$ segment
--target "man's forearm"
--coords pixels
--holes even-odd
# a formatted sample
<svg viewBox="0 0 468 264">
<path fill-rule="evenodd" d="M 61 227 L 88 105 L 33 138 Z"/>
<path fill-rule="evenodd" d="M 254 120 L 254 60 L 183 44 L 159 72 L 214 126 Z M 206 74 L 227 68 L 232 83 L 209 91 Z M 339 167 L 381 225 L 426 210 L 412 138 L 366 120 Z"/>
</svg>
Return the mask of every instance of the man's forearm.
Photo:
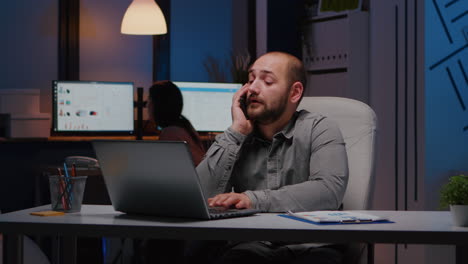
<svg viewBox="0 0 468 264">
<path fill-rule="evenodd" d="M 337 209 L 340 205 L 343 194 L 342 193 L 346 186 L 346 182 L 340 179 L 343 177 L 337 177 L 339 184 L 334 183 L 334 188 L 329 188 L 328 183 L 321 180 L 313 181 L 307 181 L 302 183 L 286 186 L 283 187 L 277 190 L 270 190 L 248 191 L 245 192 L 252 202 L 254 208 L 267 212 L 284 212 L 289 210 L 294 211 L 332 210 Z"/>
<path fill-rule="evenodd" d="M 229 129 L 222 134 L 217 136 L 215 141 L 208 151 L 204 159 L 197 167 L 197 172 L 207 197 L 212 197 L 217 194 L 227 192 L 229 180 L 230 179 L 234 165 L 238 157 L 239 152 L 243 142 L 246 137 Z"/>
</svg>

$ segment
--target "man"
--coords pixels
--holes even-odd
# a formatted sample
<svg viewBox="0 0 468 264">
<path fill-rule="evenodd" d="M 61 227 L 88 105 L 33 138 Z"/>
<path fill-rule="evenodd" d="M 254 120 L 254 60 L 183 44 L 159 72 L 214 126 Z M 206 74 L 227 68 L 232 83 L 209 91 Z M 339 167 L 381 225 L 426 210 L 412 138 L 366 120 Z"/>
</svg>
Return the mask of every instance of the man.
<svg viewBox="0 0 468 264">
<path fill-rule="evenodd" d="M 342 202 L 348 179 L 347 157 L 341 133 L 336 124 L 321 115 L 305 111 L 295 112 L 302 98 L 306 84 L 305 72 L 302 62 L 290 54 L 279 52 L 270 52 L 257 59 L 249 70 L 249 81 L 233 96 L 232 107 L 232 125 L 222 134 L 216 137 L 216 141 L 208 151 L 205 158 L 197 168 L 203 186 L 209 198 L 208 202 L 210 206 L 216 206 L 242 208 L 255 208 L 265 212 L 328 210 L 338 209 Z M 220 256 L 221 263 L 235 263 L 246 259 L 258 263 L 301 261 L 340 260 L 340 251 L 333 247 L 320 247 L 308 244 L 290 244 L 266 241 L 243 243 L 228 243 L 227 249 Z"/>
</svg>

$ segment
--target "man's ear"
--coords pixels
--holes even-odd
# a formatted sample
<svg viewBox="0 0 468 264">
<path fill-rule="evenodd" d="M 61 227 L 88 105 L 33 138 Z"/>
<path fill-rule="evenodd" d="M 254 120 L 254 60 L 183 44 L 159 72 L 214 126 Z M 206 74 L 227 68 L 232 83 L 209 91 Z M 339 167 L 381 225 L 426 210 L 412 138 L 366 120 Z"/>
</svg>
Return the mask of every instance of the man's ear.
<svg viewBox="0 0 468 264">
<path fill-rule="evenodd" d="M 294 82 L 290 90 L 290 99 L 291 103 L 298 103 L 304 91 L 304 88 L 301 82 Z"/>
</svg>

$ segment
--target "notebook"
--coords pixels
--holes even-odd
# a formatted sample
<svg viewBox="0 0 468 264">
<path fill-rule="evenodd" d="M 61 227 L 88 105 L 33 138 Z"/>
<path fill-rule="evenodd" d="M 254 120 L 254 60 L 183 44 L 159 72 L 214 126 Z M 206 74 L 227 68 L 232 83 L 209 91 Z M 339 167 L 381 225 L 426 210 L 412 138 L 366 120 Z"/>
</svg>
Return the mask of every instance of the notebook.
<svg viewBox="0 0 468 264">
<path fill-rule="evenodd" d="M 207 201 L 194 166 L 187 142 L 153 141 L 96 140 L 92 144 L 101 169 L 112 204 L 115 210 L 130 214 L 140 214 L 160 216 L 208 219 L 214 219 L 252 215 L 260 211 L 253 209 L 240 209 L 218 210 L 209 208 Z M 210 213 L 210 209 L 215 212 Z"/>
</svg>

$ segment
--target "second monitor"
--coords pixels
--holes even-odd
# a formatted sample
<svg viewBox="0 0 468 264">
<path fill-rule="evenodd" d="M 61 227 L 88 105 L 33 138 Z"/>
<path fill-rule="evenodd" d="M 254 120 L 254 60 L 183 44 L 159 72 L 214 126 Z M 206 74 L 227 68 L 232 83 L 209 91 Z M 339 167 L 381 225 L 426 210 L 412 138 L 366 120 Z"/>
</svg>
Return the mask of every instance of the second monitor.
<svg viewBox="0 0 468 264">
<path fill-rule="evenodd" d="M 208 132 L 221 132 L 228 128 L 232 123 L 231 116 L 231 107 L 233 94 L 243 86 L 239 83 L 220 83 L 198 82 L 174 82 L 181 90 L 184 102 L 183 110 L 182 114 L 189 120 L 197 131 Z"/>
<path fill-rule="evenodd" d="M 129 82 L 112 82 L 90 81 L 66 81 L 56 80 L 52 82 L 53 100 L 53 132 L 65 135 L 79 134 L 88 135 L 99 133 L 110 134 L 122 133 L 131 135 L 134 131 L 134 106 L 133 83 Z"/>
</svg>

